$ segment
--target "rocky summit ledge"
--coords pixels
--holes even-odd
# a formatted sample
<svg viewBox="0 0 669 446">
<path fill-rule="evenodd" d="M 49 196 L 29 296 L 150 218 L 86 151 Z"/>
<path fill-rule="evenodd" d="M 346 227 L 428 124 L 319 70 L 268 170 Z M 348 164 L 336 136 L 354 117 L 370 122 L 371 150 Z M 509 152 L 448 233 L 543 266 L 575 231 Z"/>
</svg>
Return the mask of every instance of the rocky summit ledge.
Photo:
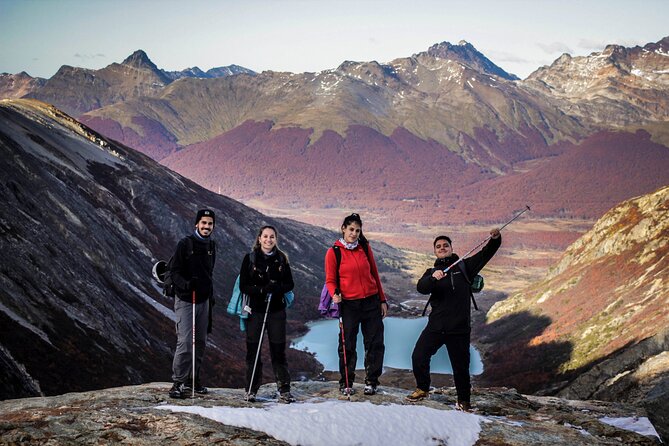
<svg viewBox="0 0 669 446">
<path fill-rule="evenodd" d="M 243 389 L 213 388 L 207 395 L 181 400 L 170 399 L 167 395 L 170 383 L 152 383 L 147 384 L 56 396 L 0 401 L 0 445 L 25 444 L 72 445 L 128 444 L 137 445 L 172 444 L 205 444 L 266 445 L 290 444 L 275 438 L 268 433 L 221 423 L 204 416 L 174 410 L 200 410 L 203 415 L 213 410 L 240 411 L 231 413 L 241 427 L 249 409 L 261 409 L 257 414 L 265 414 L 282 405 L 277 404 L 273 384 L 264 385 L 258 394 L 260 402 L 252 403 L 245 402 Z M 337 382 L 294 382 L 293 393 L 298 401 L 289 406 L 293 424 L 290 429 L 299 430 L 300 410 L 315 412 L 318 404 L 329 407 L 344 407 L 348 412 L 358 406 L 369 413 L 367 421 L 360 419 L 368 431 L 375 429 L 375 408 L 401 415 L 412 407 L 421 407 L 438 416 L 443 411 L 444 422 L 456 412 L 463 420 L 478 426 L 473 440 L 460 440 L 457 426 L 443 438 L 421 439 L 419 428 L 415 434 L 416 444 L 537 445 L 653 445 L 661 443 L 655 435 L 644 435 L 603 422 L 604 418 L 623 420 L 646 420 L 640 409 L 628 405 L 595 401 L 580 401 L 521 395 L 513 389 L 501 388 L 475 389 L 473 396 L 474 410 L 470 415 L 454 411 L 455 393 L 452 388 L 435 389 L 429 400 L 409 405 L 403 400 L 409 391 L 380 385 L 377 396 L 365 396 L 358 384 L 350 402 L 340 399 Z M 404 419 L 397 429 L 415 426 L 412 420 Z M 365 444 L 370 444 L 369 438 L 378 438 L 371 432 L 365 440 Z M 332 444 L 347 444 L 332 438 Z M 317 430 L 320 426 L 309 426 L 308 429 Z"/>
</svg>

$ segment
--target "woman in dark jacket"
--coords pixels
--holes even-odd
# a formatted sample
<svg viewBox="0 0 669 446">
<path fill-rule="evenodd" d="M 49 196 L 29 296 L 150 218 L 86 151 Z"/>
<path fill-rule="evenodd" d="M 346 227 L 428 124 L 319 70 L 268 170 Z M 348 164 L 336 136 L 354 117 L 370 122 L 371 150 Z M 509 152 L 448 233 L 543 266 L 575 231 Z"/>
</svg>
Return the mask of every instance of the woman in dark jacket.
<svg viewBox="0 0 669 446">
<path fill-rule="evenodd" d="M 265 329 L 269 338 L 270 355 L 280 401 L 287 403 L 295 401 L 290 392 L 291 380 L 286 358 L 286 303 L 284 294 L 292 290 L 294 285 L 291 271 L 287 256 L 278 248 L 277 231 L 273 226 L 263 226 L 259 232 L 251 252 L 244 257 L 240 272 L 240 291 L 249 296 L 249 305 L 251 309 L 246 325 L 246 342 L 247 346 L 246 361 L 247 366 L 246 381 L 246 388 L 249 392 L 247 397 L 248 401 L 254 401 L 259 387 L 262 375 L 262 362 L 259 354 L 256 365 L 256 354 L 261 344 L 261 333 L 266 311 L 267 313 Z"/>
<path fill-rule="evenodd" d="M 422 294 L 430 294 L 429 302 L 432 308 L 427 325 L 417 340 L 412 356 L 412 366 L 418 389 L 406 398 L 410 401 L 417 401 L 429 397 L 430 377 L 430 359 L 442 345 L 446 346 L 453 370 L 453 374 L 458 400 L 456 408 L 466 411 L 470 410 L 470 401 L 471 391 L 469 370 L 470 356 L 469 352 L 471 327 L 470 323 L 471 287 L 469 280 L 473 279 L 490 260 L 501 245 L 501 237 L 499 229 L 493 229 L 488 243 L 476 254 L 461 261 L 467 274 L 467 278 L 458 264 L 444 273 L 445 269 L 454 264 L 459 258 L 453 251 L 450 238 L 446 236 L 438 236 L 434 241 L 433 245 L 436 258 L 433 268 L 427 269 L 417 284 L 417 291 Z"/>
</svg>

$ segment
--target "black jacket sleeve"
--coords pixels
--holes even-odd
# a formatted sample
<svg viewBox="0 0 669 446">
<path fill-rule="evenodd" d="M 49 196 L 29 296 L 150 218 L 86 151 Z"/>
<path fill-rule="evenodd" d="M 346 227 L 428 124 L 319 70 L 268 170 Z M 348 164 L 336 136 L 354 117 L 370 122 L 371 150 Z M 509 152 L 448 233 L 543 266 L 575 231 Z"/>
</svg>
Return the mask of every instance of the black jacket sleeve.
<svg viewBox="0 0 669 446">
<path fill-rule="evenodd" d="M 433 268 L 428 268 L 425 272 L 417 284 L 417 291 L 422 294 L 426 295 L 431 293 L 437 280 L 432 277 L 433 272 L 434 272 Z"/>
<path fill-rule="evenodd" d="M 474 276 L 480 272 L 486 264 L 490 261 L 501 245 L 502 239 L 501 235 L 496 239 L 490 239 L 486 245 L 476 254 L 464 260 L 467 271 L 471 281 L 474 277 Z"/>
</svg>

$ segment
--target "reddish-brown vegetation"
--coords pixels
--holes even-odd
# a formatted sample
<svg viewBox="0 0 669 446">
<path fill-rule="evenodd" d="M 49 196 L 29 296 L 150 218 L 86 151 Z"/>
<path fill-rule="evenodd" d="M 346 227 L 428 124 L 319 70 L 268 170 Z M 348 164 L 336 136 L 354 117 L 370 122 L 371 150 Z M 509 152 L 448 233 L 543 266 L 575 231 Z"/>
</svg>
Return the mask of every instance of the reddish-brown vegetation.
<svg viewBox="0 0 669 446">
<path fill-rule="evenodd" d="M 514 211 L 531 203 L 534 217 L 581 219 L 597 218 L 618 202 L 653 190 L 669 181 L 669 149 L 652 141 L 647 133 L 600 132 L 576 145 L 560 144 L 548 149 L 542 159 L 518 164 L 516 171 L 497 175 L 463 159 L 437 142 L 423 140 L 403 129 L 398 129 L 389 137 L 363 126 L 351 126 L 344 137 L 328 130 L 315 142 L 310 141 L 311 131 L 297 128 L 274 128 L 270 122 L 259 123 L 250 121 L 209 141 L 190 146 L 163 160 L 164 164 L 210 189 L 241 200 L 257 199 L 270 207 L 294 209 L 342 208 L 364 210 L 374 215 L 390 217 L 391 223 L 404 222 L 426 225 L 471 223 L 488 224 L 503 221 Z M 530 154 L 525 152 L 520 158 L 527 158 Z"/>
</svg>

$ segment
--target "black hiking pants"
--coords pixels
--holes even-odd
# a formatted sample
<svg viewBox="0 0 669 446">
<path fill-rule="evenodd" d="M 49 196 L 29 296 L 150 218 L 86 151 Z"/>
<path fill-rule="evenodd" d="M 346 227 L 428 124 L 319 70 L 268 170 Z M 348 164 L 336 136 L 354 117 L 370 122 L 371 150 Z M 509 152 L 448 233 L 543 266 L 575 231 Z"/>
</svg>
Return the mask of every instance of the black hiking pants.
<svg viewBox="0 0 669 446">
<path fill-rule="evenodd" d="M 272 365 L 278 392 L 290 392 L 291 380 L 286 357 L 286 310 L 268 313 L 265 328 L 269 341 L 269 350 Z M 248 390 L 253 372 L 253 368 L 258 347 L 261 341 L 260 337 L 265 313 L 255 312 L 247 318 L 246 332 L 247 336 L 246 343 L 247 347 L 246 358 L 247 369 L 246 374 L 246 389 Z M 256 393 L 261 384 L 263 363 L 262 365 L 262 353 L 257 362 L 251 393 Z"/>
<path fill-rule="evenodd" d="M 454 381 L 459 402 L 470 402 L 471 389 L 469 369 L 470 359 L 470 334 L 448 334 L 430 331 L 426 327 L 419 337 L 412 353 L 412 367 L 417 386 L 420 390 L 429 391 L 430 385 L 430 361 L 441 346 L 446 345 L 453 372 Z"/>
<path fill-rule="evenodd" d="M 384 339 L 384 327 L 382 318 L 380 298 L 377 294 L 363 299 L 349 300 L 344 300 L 339 304 L 341 317 L 343 321 L 344 335 L 346 346 L 346 360 L 348 372 L 348 386 L 352 387 L 355 380 L 355 372 L 357 360 L 356 348 L 358 331 L 362 331 L 364 348 L 365 384 L 377 386 L 381 375 L 385 350 Z M 346 369 L 344 363 L 344 351 L 340 331 L 338 345 L 340 378 L 339 383 L 341 388 L 346 386 Z"/>
</svg>

